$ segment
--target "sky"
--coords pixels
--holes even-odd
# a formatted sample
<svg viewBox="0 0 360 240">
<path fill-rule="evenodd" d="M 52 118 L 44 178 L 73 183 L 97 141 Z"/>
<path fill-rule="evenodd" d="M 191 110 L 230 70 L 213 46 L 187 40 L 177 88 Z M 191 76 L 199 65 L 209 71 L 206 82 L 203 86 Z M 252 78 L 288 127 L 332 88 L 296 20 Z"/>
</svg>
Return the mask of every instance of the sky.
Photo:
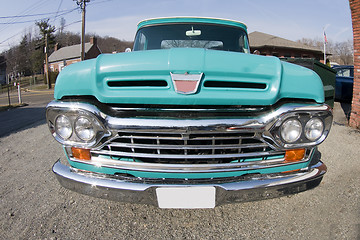
<svg viewBox="0 0 360 240">
<path fill-rule="evenodd" d="M 258 31 L 295 41 L 304 38 L 323 40 L 324 36 L 324 28 L 328 40 L 336 42 L 346 41 L 353 38 L 352 31 L 351 14 L 348 0 L 241 0 L 90 0 L 86 8 L 86 33 L 94 33 L 101 36 L 115 37 L 119 39 L 132 41 L 136 32 L 136 28 L 139 21 L 150 18 L 176 16 L 191 16 L 210 17 L 230 19 L 246 23 L 249 32 Z M 1 0 L 0 17 L 0 53 L 19 43 L 23 35 L 30 32 L 36 35 L 35 21 L 43 19 L 50 19 L 50 24 L 59 29 L 61 17 L 65 19 L 65 31 L 81 33 L 81 13 L 75 0 L 13 0 L 9 1 Z"/>
</svg>

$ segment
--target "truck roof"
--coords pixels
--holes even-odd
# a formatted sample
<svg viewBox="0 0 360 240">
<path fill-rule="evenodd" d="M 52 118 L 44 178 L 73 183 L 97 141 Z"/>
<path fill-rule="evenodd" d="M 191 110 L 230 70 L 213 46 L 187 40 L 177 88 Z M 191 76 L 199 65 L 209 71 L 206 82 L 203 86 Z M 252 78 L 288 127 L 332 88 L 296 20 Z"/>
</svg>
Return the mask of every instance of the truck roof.
<svg viewBox="0 0 360 240">
<path fill-rule="evenodd" d="M 138 23 L 138 29 L 148 26 L 153 25 L 165 24 L 184 23 L 196 23 L 215 24 L 226 25 L 228 26 L 239 27 L 245 30 L 246 32 L 247 28 L 247 27 L 244 23 L 232 20 L 216 18 L 202 17 L 166 17 L 162 18 L 158 18 L 148 19 L 142 21 Z"/>
</svg>

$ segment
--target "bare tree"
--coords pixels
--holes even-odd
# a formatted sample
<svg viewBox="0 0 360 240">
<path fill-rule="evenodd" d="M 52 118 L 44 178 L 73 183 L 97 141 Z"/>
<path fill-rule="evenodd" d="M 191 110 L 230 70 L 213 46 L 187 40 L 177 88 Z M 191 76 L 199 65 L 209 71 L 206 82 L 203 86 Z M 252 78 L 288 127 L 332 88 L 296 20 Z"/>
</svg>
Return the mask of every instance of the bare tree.
<svg viewBox="0 0 360 240">
<path fill-rule="evenodd" d="M 59 35 L 61 35 L 64 31 L 66 23 L 65 17 L 64 19 L 63 16 L 60 20 L 60 26 L 58 30 Z"/>
<path fill-rule="evenodd" d="M 335 45 L 333 51 L 333 55 L 338 59 L 339 63 L 346 65 L 352 65 L 353 63 L 353 53 L 354 55 L 353 47 L 353 43 L 351 40 L 347 40 L 349 41 L 335 43 Z"/>
<path fill-rule="evenodd" d="M 327 52 L 331 54 L 329 57 L 332 62 L 335 62 L 342 65 L 352 65 L 353 63 L 353 44 L 352 40 L 349 40 L 341 42 L 334 42 L 330 40 L 329 40 L 326 46 Z M 301 38 L 303 39 L 296 41 L 303 44 L 314 47 L 318 48 L 319 50 L 323 50 L 324 41 L 318 38 L 311 39 L 309 38 Z"/>
</svg>

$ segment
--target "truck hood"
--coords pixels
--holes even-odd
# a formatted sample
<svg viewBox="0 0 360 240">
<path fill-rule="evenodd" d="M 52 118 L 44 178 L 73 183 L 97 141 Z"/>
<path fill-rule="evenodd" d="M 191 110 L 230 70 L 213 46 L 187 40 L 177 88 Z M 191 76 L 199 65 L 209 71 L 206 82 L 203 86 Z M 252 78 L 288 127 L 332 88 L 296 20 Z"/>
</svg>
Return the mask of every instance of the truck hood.
<svg viewBox="0 0 360 240">
<path fill-rule="evenodd" d="M 98 58 L 73 64 L 65 68 L 59 75 L 56 83 L 54 96 L 57 100 L 69 96 L 93 96 L 103 103 L 139 104 L 165 104 L 188 105 L 271 105 L 283 98 L 293 98 L 310 99 L 320 103 L 324 101 L 323 85 L 318 75 L 312 71 L 303 67 L 280 61 L 278 58 L 223 51 L 187 48 L 180 48 L 176 49 L 139 51 L 129 53 L 109 54 L 102 54 Z M 194 74 L 201 75 L 201 80 L 196 92 L 192 94 L 183 94 L 176 91 L 171 74 L 190 75 Z"/>
</svg>

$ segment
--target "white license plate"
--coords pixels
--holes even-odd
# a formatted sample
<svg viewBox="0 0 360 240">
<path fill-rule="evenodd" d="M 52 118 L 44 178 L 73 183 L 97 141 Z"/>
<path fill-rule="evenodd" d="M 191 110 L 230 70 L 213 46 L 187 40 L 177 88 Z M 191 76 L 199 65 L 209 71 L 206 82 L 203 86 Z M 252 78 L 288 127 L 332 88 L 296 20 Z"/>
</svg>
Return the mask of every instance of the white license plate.
<svg viewBox="0 0 360 240">
<path fill-rule="evenodd" d="M 158 204 L 160 208 L 179 208 L 183 209 L 206 208 L 215 208 L 215 198 L 216 192 L 215 187 L 180 187 L 166 188 L 168 187 L 160 188 L 162 187 L 156 189 Z"/>
</svg>

